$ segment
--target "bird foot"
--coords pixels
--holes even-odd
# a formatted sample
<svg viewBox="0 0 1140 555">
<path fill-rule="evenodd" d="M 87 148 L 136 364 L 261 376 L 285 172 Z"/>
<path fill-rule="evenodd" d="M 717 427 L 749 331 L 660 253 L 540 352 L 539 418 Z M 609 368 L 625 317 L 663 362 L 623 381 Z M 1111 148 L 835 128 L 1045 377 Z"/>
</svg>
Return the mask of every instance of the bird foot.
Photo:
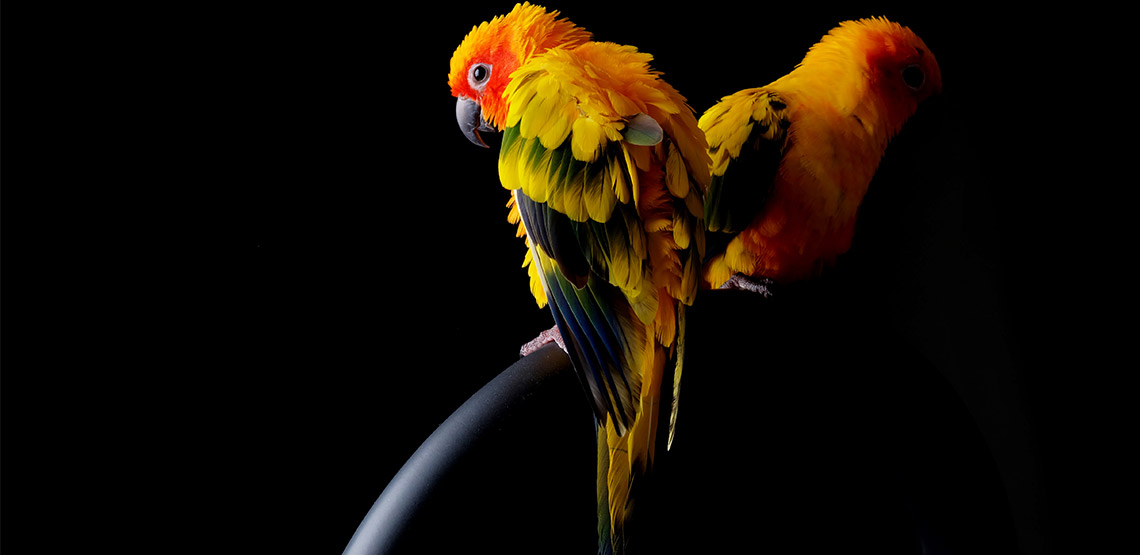
<svg viewBox="0 0 1140 555">
<path fill-rule="evenodd" d="M 534 339 L 523 345 L 520 350 L 520 354 L 523 358 L 536 351 L 548 343 L 555 342 L 565 353 L 567 350 L 564 341 L 557 327 L 556 326 L 542 332 Z"/>
<path fill-rule="evenodd" d="M 766 299 L 772 297 L 771 286 L 776 285 L 773 280 L 766 278 L 752 278 L 738 273 L 731 276 L 719 289 L 740 290 L 759 294 Z"/>
</svg>

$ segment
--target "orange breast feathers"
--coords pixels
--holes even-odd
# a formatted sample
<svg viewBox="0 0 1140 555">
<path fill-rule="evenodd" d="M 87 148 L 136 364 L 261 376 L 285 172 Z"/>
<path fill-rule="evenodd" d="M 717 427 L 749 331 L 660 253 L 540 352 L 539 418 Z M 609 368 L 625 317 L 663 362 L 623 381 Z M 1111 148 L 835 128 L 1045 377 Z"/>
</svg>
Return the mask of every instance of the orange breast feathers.
<svg viewBox="0 0 1140 555">
<path fill-rule="evenodd" d="M 812 110 L 790 103 L 793 124 L 789 129 L 788 147 L 773 182 L 771 195 L 759 215 L 741 236 L 744 246 L 757 255 L 755 265 L 749 273 L 782 282 L 788 282 L 811 277 L 833 263 L 836 257 L 850 248 L 858 209 L 881 157 L 857 124 L 831 110 Z"/>
</svg>

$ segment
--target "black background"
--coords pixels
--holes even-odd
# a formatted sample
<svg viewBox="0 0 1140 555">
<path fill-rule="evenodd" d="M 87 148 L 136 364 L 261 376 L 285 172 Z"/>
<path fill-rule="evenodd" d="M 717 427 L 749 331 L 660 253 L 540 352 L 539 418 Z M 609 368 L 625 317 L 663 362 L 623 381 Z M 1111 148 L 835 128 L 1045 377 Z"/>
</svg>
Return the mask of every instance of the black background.
<svg viewBox="0 0 1140 555">
<path fill-rule="evenodd" d="M 313 553 L 339 552 L 386 483 L 424 438 L 471 394 L 517 358 L 517 347 L 551 324 L 526 291 L 522 244 L 505 221 L 507 193 L 497 184 L 495 151 L 475 148 L 457 130 L 446 79 L 450 54 L 473 25 L 511 8 L 508 2 L 477 5 L 422 3 L 394 9 L 342 4 L 245 3 L 49 10 L 23 20 L 5 19 L 3 480 L 4 542 L 174 549 L 183 546 Z M 1070 540 L 1097 541 L 1077 531 L 1090 522 L 1104 525 L 1096 498 L 1116 441 L 1103 432 L 1118 414 L 1106 397 L 1114 365 L 1104 362 L 1087 308 L 1116 308 L 1101 298 L 1118 263 L 1096 249 L 1113 235 L 1089 209 L 1117 198 L 1083 147 L 1098 145 L 1101 98 L 1071 79 L 1091 70 L 1075 48 L 1100 32 L 1076 15 L 987 13 L 984 6 L 870 3 L 856 7 L 738 5 L 651 7 L 619 2 L 575 3 L 560 10 L 599 39 L 631 44 L 655 55 L 655 65 L 699 112 L 736 89 L 764 84 L 790 70 L 809 46 L 838 21 L 883 13 L 917 30 L 941 62 L 945 93 L 923 107 L 891 145 L 864 205 L 855 246 L 832 278 L 859 284 L 881 311 L 873 316 L 933 363 L 973 417 L 1001 474 L 1025 553 L 1050 553 Z"/>
</svg>

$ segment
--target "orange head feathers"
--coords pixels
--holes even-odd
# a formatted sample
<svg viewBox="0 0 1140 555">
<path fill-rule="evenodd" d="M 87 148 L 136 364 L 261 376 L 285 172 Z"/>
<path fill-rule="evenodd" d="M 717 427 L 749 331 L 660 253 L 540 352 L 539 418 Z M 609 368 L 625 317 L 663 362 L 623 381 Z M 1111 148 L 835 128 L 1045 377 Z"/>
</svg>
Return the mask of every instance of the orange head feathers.
<svg viewBox="0 0 1140 555">
<path fill-rule="evenodd" d="M 452 55 L 448 83 L 453 96 L 457 97 L 457 117 L 461 128 L 472 142 L 483 144 L 477 132 L 502 128 L 508 109 L 503 97 L 512 73 L 533 56 L 555 47 L 571 47 L 590 41 L 591 34 L 565 19 L 559 19 L 559 13 L 524 2 L 516 5 L 508 14 L 498 16 L 473 28 Z"/>
<path fill-rule="evenodd" d="M 825 87 L 834 92 L 861 95 L 864 99 L 840 98 L 834 104 L 841 106 L 871 100 L 880 110 L 877 118 L 887 132 L 880 139 L 887 140 L 899 131 L 904 123 L 916 110 L 919 103 L 940 90 L 942 85 L 940 68 L 933 54 L 920 37 L 908 28 L 885 18 L 866 18 L 841 23 L 812 47 L 792 75 L 809 73 L 829 82 Z"/>
</svg>

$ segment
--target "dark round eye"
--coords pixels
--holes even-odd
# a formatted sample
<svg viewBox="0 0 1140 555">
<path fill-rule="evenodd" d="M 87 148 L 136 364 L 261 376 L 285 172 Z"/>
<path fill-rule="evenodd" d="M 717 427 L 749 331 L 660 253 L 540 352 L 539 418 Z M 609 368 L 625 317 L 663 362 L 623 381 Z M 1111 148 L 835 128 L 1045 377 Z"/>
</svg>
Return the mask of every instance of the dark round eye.
<svg viewBox="0 0 1140 555">
<path fill-rule="evenodd" d="M 925 76 L 923 70 L 918 65 L 912 64 L 902 70 L 902 77 L 905 84 L 912 89 L 916 90 L 922 87 L 925 80 Z"/>
<path fill-rule="evenodd" d="M 478 63 L 471 66 L 469 73 L 469 83 L 473 88 L 480 89 L 484 86 L 491 72 L 491 68 L 490 64 Z"/>
</svg>

